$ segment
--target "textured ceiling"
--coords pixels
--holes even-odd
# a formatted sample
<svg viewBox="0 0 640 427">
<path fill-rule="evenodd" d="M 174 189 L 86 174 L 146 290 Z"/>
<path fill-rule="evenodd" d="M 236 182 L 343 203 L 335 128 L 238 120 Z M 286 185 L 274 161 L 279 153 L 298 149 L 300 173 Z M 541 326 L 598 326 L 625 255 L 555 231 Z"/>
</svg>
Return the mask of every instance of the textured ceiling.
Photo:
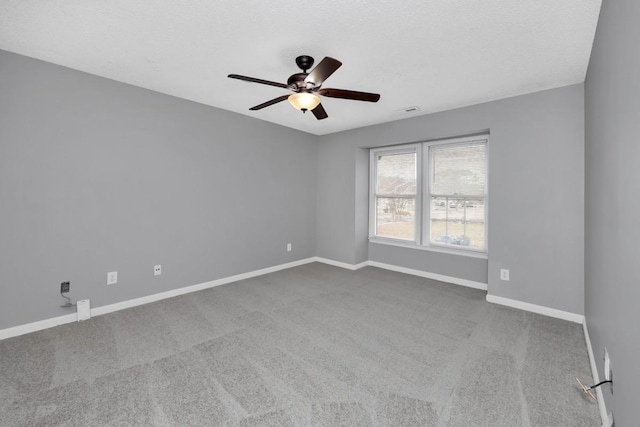
<svg viewBox="0 0 640 427">
<path fill-rule="evenodd" d="M 317 2 L 286 0 L 187 1 L 183 0 L 0 0 L 0 49 L 10 51 L 145 88 L 251 116 L 318 135 L 435 112 L 584 81 L 599 12 L 601 0 L 454 0 L 354 1 L 332 0 Z M 300 54 L 312 55 L 318 63 L 325 55 L 341 60 L 344 64 L 322 86 L 381 93 L 378 104 L 329 98 L 322 101 L 330 118 L 318 122 L 311 113 L 304 115 L 285 102 L 254 112 L 248 108 L 287 93 L 284 89 L 228 79 L 227 74 L 234 73 L 282 82 L 298 70 L 293 59 Z M 395 111 L 417 105 L 420 111 L 402 115 Z"/>
</svg>

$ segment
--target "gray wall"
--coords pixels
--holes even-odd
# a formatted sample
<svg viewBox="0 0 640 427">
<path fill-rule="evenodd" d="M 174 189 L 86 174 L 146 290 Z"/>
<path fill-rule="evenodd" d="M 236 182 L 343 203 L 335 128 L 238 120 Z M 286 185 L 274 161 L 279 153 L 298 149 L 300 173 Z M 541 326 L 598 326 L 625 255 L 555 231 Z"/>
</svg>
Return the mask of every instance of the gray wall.
<svg viewBox="0 0 640 427">
<path fill-rule="evenodd" d="M 119 83 L 28 58 L 0 51 L 0 329 L 70 313 L 58 306 L 63 302 L 58 293 L 61 280 L 71 280 L 72 298 L 89 298 L 95 307 L 264 268 L 315 255 L 316 193 L 316 137 L 272 124 Z M 106 272 L 118 270 L 120 283 L 106 287 Z M 162 276 L 153 278 L 153 264 L 162 264 Z M 293 243 L 293 252 L 286 253 L 286 242 Z"/>
<path fill-rule="evenodd" d="M 640 378 L 638 359 L 640 352 L 640 271 L 638 267 L 638 247 L 640 240 L 640 145 L 638 139 L 640 120 L 640 52 L 637 47 L 640 36 L 640 3 L 636 0 L 604 0 L 601 12 L 585 86 L 586 144 L 586 277 L 585 294 L 587 323 L 601 380 L 603 377 L 603 349 L 606 345 L 611 358 L 615 385 L 612 395 L 608 387 L 604 388 L 605 399 L 619 426 L 638 425 L 639 414 L 637 389 Z"/>
<path fill-rule="evenodd" d="M 0 303 L 0 327 L 7 327 L 68 313 L 59 307 L 58 285 L 61 280 L 71 280 L 73 298 L 90 298 L 95 307 L 316 255 L 354 265 L 368 259 L 489 284 L 490 294 L 583 314 L 583 220 L 584 134 L 583 85 L 578 85 L 319 137 L 0 51 L 0 201 L 2 205 L 0 261 L 2 286 L 13 289 Z M 489 260 L 368 244 L 368 147 L 468 134 L 490 130 Z M 119 284 L 107 288 L 104 275 L 111 270 L 119 271 Z M 499 281 L 499 268 L 511 269 L 511 282 Z M 155 279 L 150 272 L 155 263 L 163 264 L 163 276 Z M 284 252 L 286 242 L 293 242 L 294 253 Z"/>
<path fill-rule="evenodd" d="M 323 136 L 318 147 L 318 225 L 317 250 L 318 256 L 348 263 L 357 263 L 367 257 L 372 260 L 489 284 L 490 294 L 580 314 L 584 313 L 584 102 L 582 84 L 566 87 L 424 116 Z M 489 156 L 489 260 L 387 246 L 367 242 L 367 186 L 362 183 L 368 175 L 368 164 L 363 158 L 364 148 L 469 134 L 490 129 Z M 510 268 L 511 282 L 499 281 L 499 268 Z"/>
</svg>

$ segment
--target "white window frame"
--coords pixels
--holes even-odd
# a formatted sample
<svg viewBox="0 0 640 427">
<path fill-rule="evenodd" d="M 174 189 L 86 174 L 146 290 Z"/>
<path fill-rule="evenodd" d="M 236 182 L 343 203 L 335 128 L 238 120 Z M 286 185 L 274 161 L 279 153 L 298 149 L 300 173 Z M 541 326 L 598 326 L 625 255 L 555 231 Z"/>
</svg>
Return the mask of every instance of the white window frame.
<svg viewBox="0 0 640 427">
<path fill-rule="evenodd" d="M 372 237 L 377 241 L 390 243 L 399 242 L 405 245 L 414 246 L 418 246 L 421 239 L 421 227 L 420 220 L 422 217 L 422 205 L 420 201 L 422 197 L 422 172 L 421 168 L 422 156 L 422 148 L 421 144 L 404 144 L 406 145 L 371 150 L 370 157 L 370 175 L 369 234 L 371 240 Z M 377 182 L 377 163 L 376 158 L 378 154 L 388 155 L 401 154 L 411 154 L 416 153 L 416 184 L 415 207 L 415 217 L 414 240 L 408 240 L 376 236 L 377 218 L 376 212 L 377 210 L 376 201 L 379 196 L 389 196 L 393 197 L 393 195 L 376 194 Z"/>
<path fill-rule="evenodd" d="M 369 242 L 378 243 L 463 255 L 474 257 L 486 258 L 488 251 L 488 198 L 489 134 L 484 134 L 466 137 L 443 139 L 370 149 L 370 156 L 369 233 Z M 487 180 L 483 197 L 484 201 L 484 249 L 478 249 L 461 246 L 448 245 L 430 241 L 431 211 L 430 173 L 431 167 L 430 147 L 445 146 L 450 147 L 476 145 L 484 142 L 486 149 L 486 163 L 485 168 Z M 376 198 L 383 195 L 376 194 L 377 164 L 377 155 L 399 154 L 416 152 L 417 183 L 415 209 L 415 235 L 413 241 L 395 238 L 376 236 Z"/>
</svg>

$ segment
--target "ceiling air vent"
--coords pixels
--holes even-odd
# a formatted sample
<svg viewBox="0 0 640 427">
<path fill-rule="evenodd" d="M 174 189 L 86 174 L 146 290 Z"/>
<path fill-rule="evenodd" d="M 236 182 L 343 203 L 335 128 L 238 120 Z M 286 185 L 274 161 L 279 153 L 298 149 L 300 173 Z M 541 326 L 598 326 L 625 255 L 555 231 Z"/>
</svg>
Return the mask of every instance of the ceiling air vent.
<svg viewBox="0 0 640 427">
<path fill-rule="evenodd" d="M 398 114 L 399 115 L 412 113 L 417 112 L 421 110 L 418 106 L 413 106 L 409 107 L 406 107 L 395 111 L 394 114 Z"/>
</svg>

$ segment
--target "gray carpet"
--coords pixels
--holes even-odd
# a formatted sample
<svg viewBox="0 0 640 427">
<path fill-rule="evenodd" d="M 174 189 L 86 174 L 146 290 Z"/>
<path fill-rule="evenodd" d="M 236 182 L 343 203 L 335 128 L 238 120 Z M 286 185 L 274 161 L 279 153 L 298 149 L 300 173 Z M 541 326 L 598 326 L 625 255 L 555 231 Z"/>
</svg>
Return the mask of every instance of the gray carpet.
<svg viewBox="0 0 640 427">
<path fill-rule="evenodd" d="M 584 397 L 573 377 L 591 379 L 585 340 L 580 325 L 486 303 L 484 292 L 370 267 L 354 272 L 320 264 L 307 265 L 15 338 L 0 341 L 0 426 L 200 425 L 209 426 L 600 426 L 597 404 Z"/>
</svg>

